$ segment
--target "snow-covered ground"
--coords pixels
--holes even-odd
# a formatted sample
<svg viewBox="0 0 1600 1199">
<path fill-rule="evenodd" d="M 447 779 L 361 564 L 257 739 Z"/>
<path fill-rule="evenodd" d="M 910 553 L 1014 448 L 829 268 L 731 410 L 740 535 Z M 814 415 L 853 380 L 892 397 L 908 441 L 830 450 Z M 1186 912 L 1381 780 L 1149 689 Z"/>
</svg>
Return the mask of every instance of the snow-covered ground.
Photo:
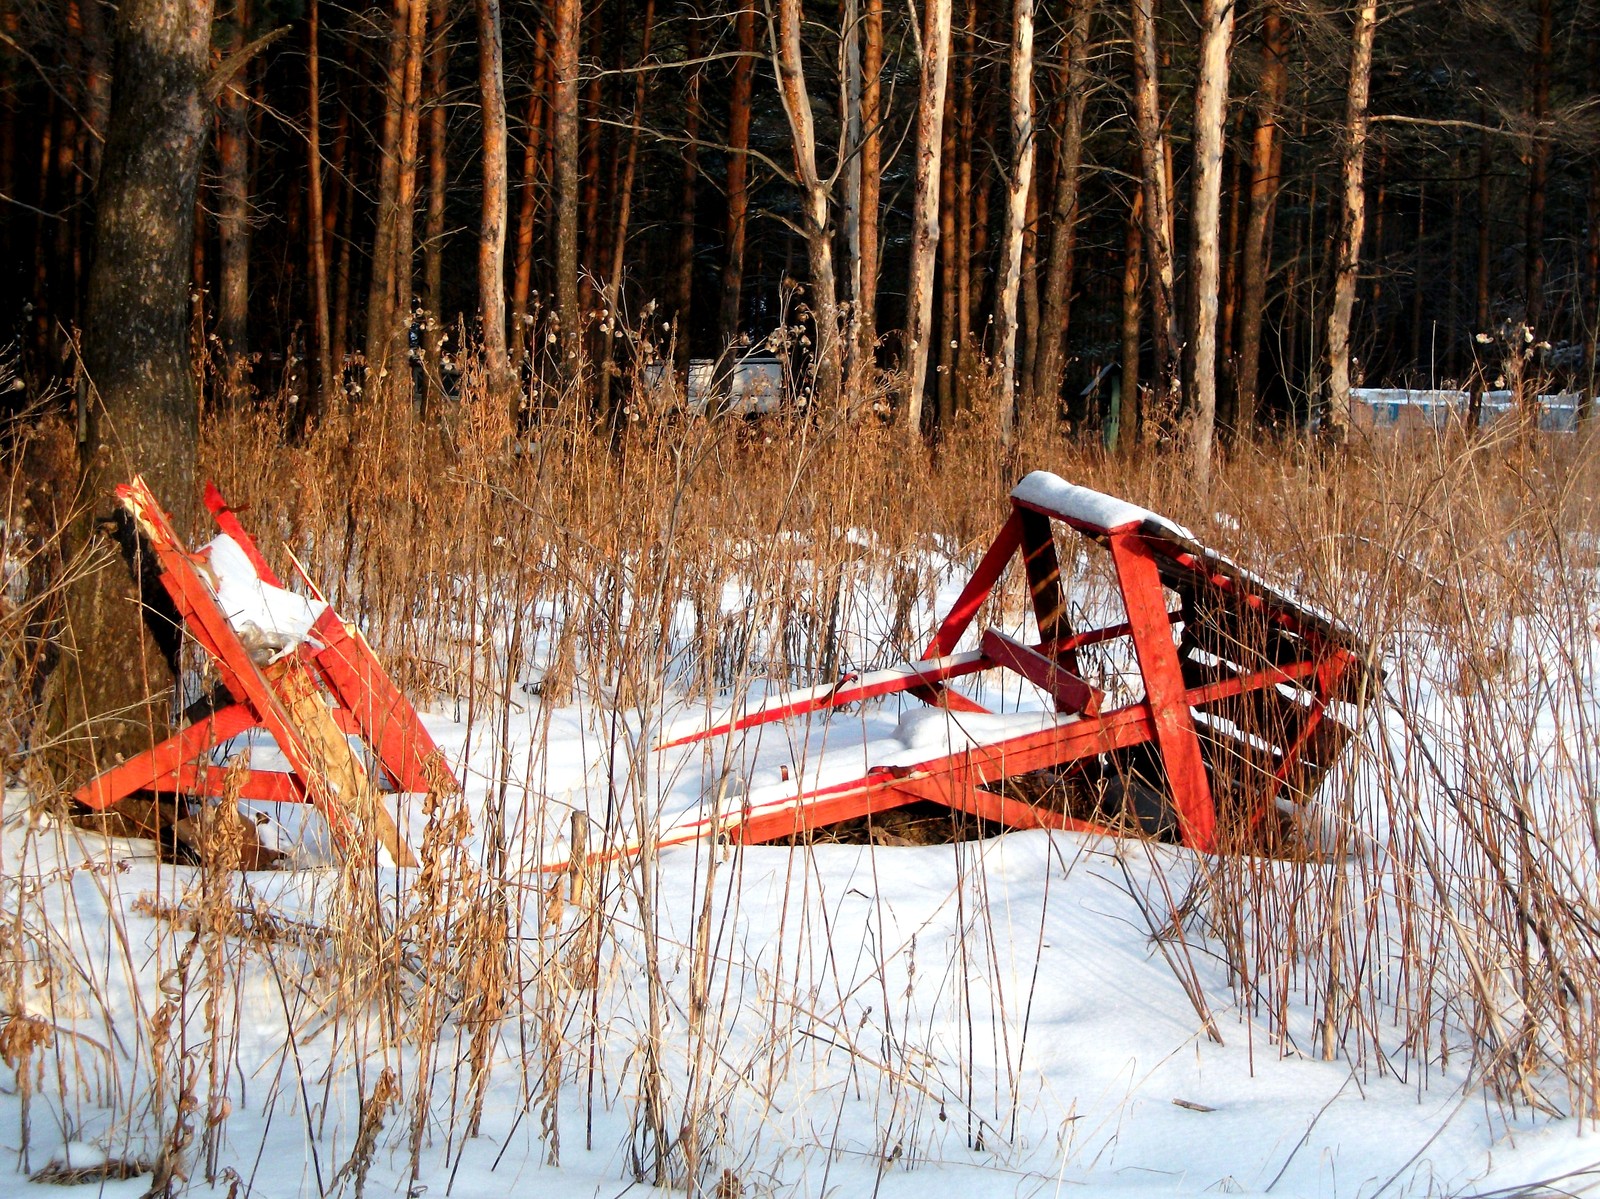
<svg viewBox="0 0 1600 1199">
<path fill-rule="evenodd" d="M 1600 1185 L 1600 1143 L 1556 1076 L 1536 1062 L 1519 1084 L 1487 1086 L 1473 1002 L 1464 997 L 1475 968 L 1503 976 L 1493 947 L 1470 948 L 1472 885 L 1435 889 L 1424 937 L 1395 914 L 1423 867 L 1396 856 L 1394 787 L 1402 780 L 1417 805 L 1440 805 L 1473 769 L 1449 754 L 1465 698 L 1428 677 L 1393 677 L 1410 714 L 1372 713 L 1364 765 L 1333 778 L 1331 807 L 1361 830 L 1350 855 L 1315 864 L 1260 864 L 1257 885 L 1299 905 L 1268 938 L 1297 941 L 1274 955 L 1229 950 L 1216 896 L 1246 876 L 1208 877 L 1206 861 L 1177 848 L 1074 834 L 1028 832 L 946 846 L 673 847 L 635 865 L 592 869 L 579 896 L 541 865 L 565 860 L 572 812 L 585 813 L 593 838 L 680 820 L 720 800 L 781 784 L 787 771 L 822 780 L 928 743 L 916 701 L 889 701 L 657 754 L 653 744 L 759 692 L 690 696 L 683 679 L 649 672 L 648 702 L 618 700 L 629 663 L 583 670 L 558 704 L 538 693 L 551 645 L 548 630 L 497 703 L 437 704 L 423 718 L 467 788 L 458 809 L 403 799 L 398 813 L 414 847 L 433 837 L 436 869 L 352 878 L 333 865 L 310 820 L 267 827 L 303 868 L 220 880 L 154 861 L 149 845 L 97 837 L 35 811 L 20 792 L 7 793 L 0 836 L 5 994 L 28 1012 L 0 1029 L 0 1054 L 18 1073 L 0 1097 L 0 1194 L 50 1193 L 29 1172 L 117 1160 L 180 1163 L 192 1194 L 369 1194 L 619 1196 L 659 1178 L 710 1195 L 1199 1195 L 1343 1196 L 1569 1194 Z M 862 670 L 886 661 L 884 581 L 865 577 L 844 608 L 840 658 Z M 1327 959 L 1336 941 L 1372 984 L 1328 1041 Z M 930 554 L 919 629 L 954 596 L 963 566 Z M 1568 724 L 1535 698 L 1521 745 L 1556 753 Z M 1039 697 L 982 679 L 1011 721 L 1041 721 Z M 502 917 L 508 977 L 503 1011 L 482 1003 Z M 1463 833 L 1443 809 L 1417 821 L 1444 862 Z M 1577 794 L 1538 776 L 1527 794 L 1556 810 Z M 1343 894 L 1349 934 L 1317 922 L 1329 893 Z M 149 1174 L 90 1184 L 107 1196 L 144 1194 Z M 1105 603 L 1082 563 L 1072 566 L 1080 609 Z M 1535 636 L 1515 651 L 1538 692 L 1541 643 Z M 1572 780 L 1593 749 L 1581 744 L 1547 778 Z M 1247 959 L 1281 974 L 1244 983 L 1231 967 Z M 1412 763 L 1417 738 L 1429 739 L 1439 778 Z M 745 594 L 730 583 L 723 608 L 737 612 Z M 1593 868 L 1572 879 L 1592 902 Z M 1593 708 L 1585 665 L 1581 708 Z M 994 619 L 1022 621 L 1018 603 Z"/>
</svg>

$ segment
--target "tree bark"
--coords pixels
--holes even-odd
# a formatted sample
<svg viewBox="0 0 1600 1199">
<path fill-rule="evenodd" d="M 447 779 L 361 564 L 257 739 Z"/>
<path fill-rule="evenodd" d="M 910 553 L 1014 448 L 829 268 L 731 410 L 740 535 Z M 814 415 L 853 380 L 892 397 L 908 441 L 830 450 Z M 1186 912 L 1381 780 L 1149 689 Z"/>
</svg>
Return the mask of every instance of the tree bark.
<svg viewBox="0 0 1600 1199">
<path fill-rule="evenodd" d="M 534 241 L 538 217 L 538 179 L 543 147 L 543 100 L 548 80 L 546 68 L 548 45 L 547 27 L 541 21 L 536 28 L 532 68 L 524 125 L 524 142 L 517 223 L 513 257 L 510 320 L 511 324 L 509 355 L 512 369 L 519 367 L 526 357 L 528 341 L 528 305 L 531 292 Z"/>
<path fill-rule="evenodd" d="M 955 413 L 956 401 L 957 354 L 965 336 L 962 299 L 967 287 L 966 254 L 970 232 L 970 171 L 965 192 L 961 190 L 957 172 L 958 143 L 955 89 L 949 89 L 941 133 L 942 149 L 939 188 L 943 200 L 938 203 L 940 239 L 938 245 L 941 297 L 937 390 L 937 425 L 941 433 L 949 429 Z"/>
<path fill-rule="evenodd" d="M 1277 0 L 1272 0 L 1262 19 L 1262 72 L 1257 94 L 1256 116 L 1251 148 L 1248 216 L 1245 231 L 1241 271 L 1243 277 L 1239 331 L 1239 362 L 1234 424 L 1237 434 L 1247 437 L 1255 425 L 1258 410 L 1260 352 L 1267 286 L 1271 268 L 1269 233 L 1280 184 L 1278 119 L 1287 88 L 1287 33 Z"/>
<path fill-rule="evenodd" d="M 447 111 L 445 99 L 448 82 L 449 32 L 448 0 L 430 0 L 430 39 L 426 61 L 428 185 L 424 223 L 423 282 L 424 329 L 423 340 L 425 391 L 424 415 L 437 410 L 444 400 L 442 369 L 444 332 L 443 259 L 447 178 Z"/>
<path fill-rule="evenodd" d="M 734 61 L 729 98 L 727 184 L 727 225 L 719 326 L 722 350 L 726 356 L 739 337 L 748 207 L 748 147 L 750 131 L 756 33 L 754 0 L 742 0 L 735 20 L 738 56 Z"/>
<path fill-rule="evenodd" d="M 578 86 L 581 15 L 580 0 L 553 0 L 553 123 L 555 158 L 555 200 L 556 218 L 555 265 L 561 375 L 569 381 L 576 380 L 581 370 L 581 326 L 578 269 L 578 157 L 579 153 Z"/>
<path fill-rule="evenodd" d="M 697 64 L 692 70 L 686 85 L 685 143 L 683 153 L 677 244 L 674 255 L 671 300 L 676 331 L 674 345 L 674 367 L 680 373 L 687 371 L 690 349 L 690 324 L 694 277 L 699 163 L 699 139 L 702 116 L 700 99 L 702 70 Z M 699 7 L 695 4 L 686 38 L 688 58 L 695 61 L 702 55 L 702 31 Z"/>
<path fill-rule="evenodd" d="M 814 120 L 801 57 L 802 0 L 780 0 L 774 52 L 780 96 L 791 132 L 796 174 L 801 193 L 803 227 L 807 243 L 810 276 L 808 293 L 814 328 L 813 355 L 816 400 L 829 407 L 840 397 L 841 333 L 837 317 L 837 298 L 830 214 L 831 180 L 822 176 L 817 164 Z"/>
<path fill-rule="evenodd" d="M 1121 437 L 1126 437 L 1130 443 L 1137 444 L 1142 440 L 1143 411 L 1140 388 L 1140 347 L 1141 339 L 1143 218 L 1144 192 L 1140 189 L 1134 192 L 1130 205 L 1125 232 L 1123 268 L 1121 283 L 1121 328 L 1120 412 L 1118 419 L 1118 436 L 1111 439 L 1107 448 L 1114 452 Z"/>
<path fill-rule="evenodd" d="M 1545 275 L 1544 233 L 1549 159 L 1549 117 L 1553 28 L 1553 0 L 1538 0 L 1535 51 L 1532 86 L 1532 122 L 1534 134 L 1529 149 L 1529 177 L 1526 209 L 1525 284 L 1526 323 L 1541 337 L 1545 331 L 1539 328 L 1543 316 Z"/>
<path fill-rule="evenodd" d="M 115 69 L 98 192 L 94 256 L 87 287 L 84 364 L 92 384 L 81 464 L 90 515 L 73 530 L 70 553 L 100 557 L 114 541 L 131 545 L 131 531 L 112 497 L 114 485 L 140 473 L 169 508 L 181 535 L 195 523 L 198 408 L 188 352 L 189 291 L 196 190 L 211 112 L 202 89 L 208 67 L 212 13 L 211 0 L 122 0 L 115 21 Z M 61 663 L 50 682 L 50 728 L 59 735 L 69 776 L 79 777 L 147 747 L 166 723 L 172 679 L 161 658 L 176 656 L 170 624 L 159 653 L 144 634 L 126 570 L 115 563 L 89 572 L 69 587 Z"/>
<path fill-rule="evenodd" d="M 621 179 L 618 184 L 618 209 L 614 234 L 612 239 L 606 299 L 606 314 L 603 324 L 603 344 L 598 385 L 598 408 L 602 416 L 612 420 L 610 393 L 613 366 L 611 358 L 617 324 L 622 318 L 621 294 L 641 128 L 645 110 L 648 73 L 641 69 L 635 73 L 635 91 L 629 135 Z M 646 0 L 641 41 L 639 66 L 643 67 L 648 63 L 654 29 L 655 0 Z"/>
<path fill-rule="evenodd" d="M 919 433 L 922 423 L 923 397 L 931 338 L 934 268 L 940 240 L 939 191 L 943 142 L 941 124 L 945 113 L 951 30 L 951 0 L 923 0 L 922 58 L 916 119 L 913 205 L 909 273 L 907 289 L 905 422 L 908 429 Z"/>
<path fill-rule="evenodd" d="M 1040 337 L 1032 388 L 1036 403 L 1054 404 L 1059 397 L 1064 367 L 1064 342 L 1070 317 L 1083 145 L 1083 124 L 1089 92 L 1086 67 L 1095 0 L 1074 0 L 1069 11 L 1067 32 L 1059 78 L 1065 94 L 1054 191 L 1051 208 L 1051 240 L 1045 275 Z"/>
<path fill-rule="evenodd" d="M 307 400 L 313 413 L 325 411 L 329 403 L 334 375 L 331 340 L 327 260 L 324 233 L 325 217 L 322 184 L 323 167 L 321 145 L 319 58 L 319 0 L 308 0 L 308 43 L 307 66 L 308 100 L 308 135 L 307 230 L 310 249 L 309 280 L 312 297 L 315 349 L 317 365 L 315 390 Z"/>
<path fill-rule="evenodd" d="M 1154 367 L 1150 410 L 1143 413 L 1141 432 L 1148 440 L 1170 431 L 1177 410 L 1181 344 L 1175 306 L 1175 274 L 1172 231 L 1170 151 L 1161 113 L 1159 87 L 1159 53 L 1153 0 L 1133 0 L 1134 105 L 1144 194 L 1145 252 L 1150 293 Z"/>
<path fill-rule="evenodd" d="M 397 367 L 393 374 L 399 391 L 414 406 L 417 402 L 409 364 L 414 272 L 415 219 L 421 115 L 421 85 L 426 46 L 428 0 L 406 0 L 405 48 L 395 214 L 392 313 L 392 344 L 389 361 Z"/>
<path fill-rule="evenodd" d="M 482 197 L 478 252 L 479 301 L 487 380 L 496 401 L 510 402 L 514 421 L 518 404 L 514 396 L 507 351 L 505 309 L 505 248 L 508 193 L 506 108 L 502 56 L 500 0 L 475 0 L 479 31 L 479 80 L 483 130 Z"/>
<path fill-rule="evenodd" d="M 1028 200 L 1032 187 L 1035 147 L 1032 105 L 1033 43 L 1033 0 L 1013 0 L 1009 111 L 1011 159 L 1006 195 L 1002 266 L 995 302 L 996 340 L 996 379 L 999 408 L 999 433 L 1002 446 L 1010 447 L 1014 438 L 1017 372 L 1017 338 L 1023 250 Z"/>
<path fill-rule="evenodd" d="M 1191 338 L 1190 419 L 1188 425 L 1191 477 L 1196 490 L 1203 497 L 1209 494 L 1216 414 L 1221 225 L 1221 190 L 1230 56 L 1235 10 L 1234 0 L 1202 0 L 1200 60 L 1194 103 L 1195 132 L 1190 255 L 1192 288 L 1190 304 Z"/>
<path fill-rule="evenodd" d="M 881 87 L 884 55 L 883 32 L 883 0 L 866 0 L 863 23 L 863 50 L 860 116 L 862 128 L 860 222 L 860 268 L 859 289 L 856 297 L 858 333 L 857 359 L 865 373 L 874 367 L 877 336 L 877 289 L 880 266 L 880 230 L 882 142 L 880 127 L 883 120 Z"/>
<path fill-rule="evenodd" d="M 373 236 L 366 316 L 366 367 L 363 392 L 370 399 L 376 399 L 385 385 L 393 346 L 396 314 L 394 305 L 402 113 L 410 0 L 394 0 L 394 11 L 388 50 L 383 128 L 379 149 L 377 211 Z"/>
<path fill-rule="evenodd" d="M 223 396 L 228 403 L 241 402 L 249 385 L 250 370 L 248 332 L 251 230 L 250 205 L 248 80 L 244 75 L 235 77 L 224 89 L 219 102 L 217 149 L 217 194 L 218 268 L 217 331 L 223 362 Z M 251 19 L 250 0 L 233 0 L 229 13 L 224 53 L 231 56 L 240 53 L 249 39 Z"/>
<path fill-rule="evenodd" d="M 1356 293 L 1364 220 L 1364 163 L 1368 126 L 1368 104 L 1373 48 L 1377 19 L 1377 0 L 1362 0 L 1357 12 L 1353 33 L 1350 75 L 1345 119 L 1343 157 L 1343 198 L 1335 269 L 1334 294 L 1327 327 L 1328 387 L 1325 432 L 1330 441 L 1339 445 L 1348 439 L 1350 415 L 1350 329 Z"/>
</svg>

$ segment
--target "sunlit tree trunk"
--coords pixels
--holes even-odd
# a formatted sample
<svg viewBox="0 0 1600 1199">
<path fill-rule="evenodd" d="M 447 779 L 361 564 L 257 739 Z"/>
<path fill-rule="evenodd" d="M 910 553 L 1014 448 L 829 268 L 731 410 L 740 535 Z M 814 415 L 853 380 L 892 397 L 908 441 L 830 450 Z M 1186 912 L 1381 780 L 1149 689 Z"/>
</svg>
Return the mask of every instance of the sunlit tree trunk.
<svg viewBox="0 0 1600 1199">
<path fill-rule="evenodd" d="M 1111 439 L 1108 448 L 1114 451 L 1118 448 L 1117 442 L 1122 436 L 1135 445 L 1142 440 L 1143 408 L 1140 389 L 1140 355 L 1143 282 L 1142 277 L 1142 253 L 1144 242 L 1143 219 L 1144 191 L 1138 188 L 1133 193 L 1125 229 L 1123 267 L 1121 282 L 1120 369 L 1120 411 L 1117 424 L 1117 436 Z"/>
<path fill-rule="evenodd" d="M 924 390 L 931 338 L 934 270 L 940 240 L 939 201 L 943 139 L 941 125 L 945 112 L 951 29 L 951 0 L 923 0 L 922 53 L 915 135 L 910 262 L 907 290 L 905 426 L 914 432 L 921 430 Z"/>
<path fill-rule="evenodd" d="M 1256 92 L 1256 112 L 1250 159 L 1249 205 L 1241 264 L 1242 290 L 1239 324 L 1239 361 L 1234 423 L 1237 434 L 1248 437 L 1256 422 L 1259 399 L 1259 370 L 1263 319 L 1271 260 L 1269 233 L 1280 184 L 1281 140 L 1278 130 L 1278 119 L 1287 87 L 1286 63 L 1288 46 L 1285 24 L 1276 0 L 1272 0 L 1263 15 L 1261 79 Z"/>
<path fill-rule="evenodd" d="M 581 15 L 580 0 L 553 0 L 553 124 L 555 159 L 555 273 L 562 376 L 575 379 L 581 367 L 581 330 L 578 267 L 578 157 L 579 153 L 578 84 Z"/>
<path fill-rule="evenodd" d="M 421 84 L 426 46 L 427 0 L 407 0 L 405 49 L 395 215 L 392 345 L 389 360 L 396 369 L 393 374 L 408 402 L 415 403 L 410 381 L 408 331 L 412 317 L 415 221 L 421 112 Z"/>
<path fill-rule="evenodd" d="M 803 220 L 810 270 L 810 282 L 807 295 L 814 323 L 813 352 L 817 399 L 831 405 L 840 395 L 841 332 L 837 321 L 837 299 L 830 214 L 831 180 L 821 174 L 817 164 L 814 120 L 801 57 L 802 0 L 779 0 L 775 53 L 780 96 L 791 132 L 796 173 L 801 192 Z"/>
<path fill-rule="evenodd" d="M 130 580 L 116 553 L 131 532 L 112 495 L 114 486 L 139 473 L 170 509 L 181 536 L 192 531 L 197 505 L 198 403 L 189 361 L 190 277 L 196 194 L 211 110 L 202 86 L 210 68 L 211 0 L 121 0 L 115 20 L 115 66 L 96 204 L 95 250 L 88 280 L 83 341 L 84 364 L 94 387 L 85 413 L 87 438 L 81 462 L 85 516 L 69 532 L 69 552 L 89 564 L 102 554 L 109 565 L 76 573 L 68 591 L 59 665 L 50 678 L 47 715 L 53 743 L 63 747 L 62 777 L 80 779 L 148 746 L 167 723 L 176 643 L 145 637 L 140 606 L 129 603 Z"/>
<path fill-rule="evenodd" d="M 395 310 L 396 231 L 399 219 L 398 196 L 400 169 L 402 114 L 410 0 L 394 0 L 394 13 L 388 48 L 384 114 L 381 138 L 377 151 L 379 157 L 376 223 L 373 234 L 366 314 L 366 367 L 364 389 L 367 398 L 376 398 L 385 383 L 394 342 Z"/>
<path fill-rule="evenodd" d="M 506 110 L 502 58 L 500 0 L 475 0 L 479 31 L 479 87 L 483 129 L 482 196 L 478 251 L 479 302 L 486 372 L 495 398 L 512 403 L 514 416 L 518 403 L 509 393 L 513 391 L 507 351 L 505 309 L 505 250 L 508 195 Z"/>
<path fill-rule="evenodd" d="M 1373 48 L 1377 18 L 1377 0 L 1362 0 L 1357 12 L 1352 38 L 1351 66 L 1345 119 L 1342 174 L 1343 194 L 1335 270 L 1334 293 L 1327 329 L 1328 387 L 1325 432 L 1335 445 L 1348 439 L 1350 415 L 1350 330 L 1357 285 L 1364 220 L 1364 163 L 1368 124 L 1368 104 Z"/>
<path fill-rule="evenodd" d="M 1235 11 L 1234 0 L 1202 0 L 1200 62 L 1194 104 L 1194 155 L 1190 258 L 1192 286 L 1190 306 L 1191 336 L 1190 420 L 1188 426 L 1191 479 L 1199 495 L 1209 492 L 1216 415 L 1221 237 L 1221 192 L 1230 55 Z"/>
<path fill-rule="evenodd" d="M 1159 89 L 1159 53 L 1153 0 L 1132 0 L 1132 20 L 1134 65 L 1134 107 L 1144 193 L 1145 253 L 1150 294 L 1154 368 L 1151 390 L 1152 411 L 1144 412 L 1140 431 L 1147 439 L 1169 431 L 1177 409 L 1181 341 L 1178 332 L 1175 304 L 1175 275 L 1172 230 L 1170 150 L 1162 118 Z"/>
<path fill-rule="evenodd" d="M 676 326 L 675 369 L 682 372 L 687 370 L 690 348 L 690 316 L 693 297 L 696 236 L 696 216 L 699 170 L 699 140 L 702 120 L 701 101 L 702 67 L 697 64 L 692 68 L 686 86 L 685 142 L 683 153 L 677 244 L 674 252 L 671 294 L 671 309 Z M 691 21 L 686 37 L 688 57 L 692 60 L 700 58 L 703 51 L 701 23 L 697 19 Z M 699 16 L 698 3 L 694 10 L 695 18 Z"/>
<path fill-rule="evenodd" d="M 532 69 L 524 126 L 524 146 L 512 275 L 510 356 L 513 369 L 519 367 L 526 357 L 529 336 L 528 309 L 531 288 L 535 234 L 539 219 L 538 177 L 543 154 L 544 100 L 549 80 L 547 69 L 547 28 L 541 21 L 536 28 Z"/>
<path fill-rule="evenodd" d="M 873 367 L 877 334 L 877 292 L 880 257 L 880 224 L 882 149 L 882 80 L 884 51 L 883 36 L 883 0 L 866 0 L 863 23 L 863 51 L 860 114 L 863 141 L 861 146 L 860 251 L 859 290 L 856 296 L 858 332 L 857 359 L 865 372 Z"/>
<path fill-rule="evenodd" d="M 1006 196 L 1002 246 L 1002 262 L 995 303 L 996 339 L 996 377 L 1001 443 L 1009 447 L 1014 435 L 1017 371 L 1017 340 L 1023 249 L 1028 199 L 1032 186 L 1035 152 L 1032 100 L 1033 47 L 1033 0 L 1013 0 L 1009 112 L 1011 155 L 1009 177 L 1005 180 Z"/>
</svg>

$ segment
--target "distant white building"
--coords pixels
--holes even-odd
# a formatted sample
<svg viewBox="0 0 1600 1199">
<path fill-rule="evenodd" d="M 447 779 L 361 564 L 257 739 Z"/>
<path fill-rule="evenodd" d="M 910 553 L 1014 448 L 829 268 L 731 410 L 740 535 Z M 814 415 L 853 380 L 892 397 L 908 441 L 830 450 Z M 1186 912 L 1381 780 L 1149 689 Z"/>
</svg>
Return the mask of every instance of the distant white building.
<svg viewBox="0 0 1600 1199">
<path fill-rule="evenodd" d="M 1420 389 L 1352 388 L 1351 393 L 1352 422 L 1358 427 L 1406 429 L 1411 428 L 1442 428 L 1452 420 L 1465 421 L 1470 408 L 1470 393 L 1456 390 Z M 1539 411 L 1538 426 L 1542 431 L 1569 432 L 1575 429 L 1583 398 L 1577 392 L 1538 396 Z M 1516 401 L 1512 391 L 1485 391 L 1482 402 L 1482 424 L 1488 425 L 1515 410 Z"/>
</svg>

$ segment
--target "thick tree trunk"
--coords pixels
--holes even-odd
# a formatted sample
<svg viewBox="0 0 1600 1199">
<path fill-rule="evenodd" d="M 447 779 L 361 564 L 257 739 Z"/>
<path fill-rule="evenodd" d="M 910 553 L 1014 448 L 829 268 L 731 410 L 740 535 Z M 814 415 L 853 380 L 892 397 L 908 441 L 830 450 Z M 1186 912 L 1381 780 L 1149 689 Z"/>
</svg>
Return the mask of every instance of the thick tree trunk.
<svg viewBox="0 0 1600 1199">
<path fill-rule="evenodd" d="M 1268 279 L 1271 271 L 1269 232 L 1280 184 L 1279 169 L 1281 140 L 1278 134 L 1278 118 L 1286 92 L 1288 39 L 1281 11 L 1274 0 L 1264 13 L 1262 29 L 1262 74 L 1257 93 L 1256 116 L 1251 148 L 1248 216 L 1245 230 L 1241 272 L 1243 277 L 1239 332 L 1239 363 L 1234 425 L 1237 434 L 1248 437 L 1256 422 L 1259 400 L 1259 372 L 1262 332 Z"/>
<path fill-rule="evenodd" d="M 863 163 L 860 151 L 863 137 L 861 25 L 858 0 L 840 0 L 842 80 L 840 116 L 843 128 L 842 146 L 844 157 L 840 165 L 842 180 L 841 229 L 845 255 L 845 298 L 848 304 L 848 318 L 842 335 L 841 366 L 848 395 L 860 394 L 854 383 L 860 335 L 859 319 L 862 266 L 861 212 L 863 185 Z"/>
<path fill-rule="evenodd" d="M 942 153 L 939 181 L 940 200 L 938 204 L 940 238 L 937 246 L 941 296 L 937 389 L 937 426 L 941 433 L 949 429 L 955 413 L 957 355 L 965 336 L 962 318 L 962 298 L 967 287 L 964 248 L 969 244 L 970 220 L 970 178 L 963 203 L 957 171 L 958 147 L 955 89 L 949 89 L 941 133 Z"/>
<path fill-rule="evenodd" d="M 325 411 L 329 403 L 334 377 L 330 323 L 328 272 L 324 234 L 325 216 L 322 183 L 323 166 L 321 146 L 319 57 L 319 0 L 308 0 L 308 137 L 307 228 L 310 251 L 309 281 L 312 298 L 314 339 L 317 366 L 314 398 L 307 401 L 314 413 Z"/>
<path fill-rule="evenodd" d="M 1216 414 L 1218 351 L 1218 305 L 1220 285 L 1221 191 L 1229 68 L 1235 9 L 1234 0 L 1202 0 L 1199 74 L 1194 101 L 1194 164 L 1191 209 L 1190 266 L 1191 373 L 1189 390 L 1190 412 L 1187 429 L 1192 483 L 1201 497 L 1209 494 Z"/>
<path fill-rule="evenodd" d="M 243 72 L 226 86 L 219 101 L 217 148 L 217 208 L 218 254 L 217 333 L 223 359 L 223 394 L 229 404 L 242 400 L 249 385 L 248 309 L 249 305 L 251 222 L 248 80 Z M 227 21 L 228 32 L 223 50 L 228 56 L 240 53 L 250 37 L 251 11 L 249 0 L 233 0 Z"/>
<path fill-rule="evenodd" d="M 422 74 L 426 48 L 428 0 L 407 0 L 405 46 L 395 217 L 392 311 L 394 315 L 390 355 L 397 391 L 413 406 L 419 401 L 411 381 L 409 332 L 412 320 L 416 204 L 421 115 Z"/>
<path fill-rule="evenodd" d="M 801 57 L 802 0 L 779 0 L 775 53 L 780 96 L 791 132 L 796 173 L 801 192 L 802 210 L 810 270 L 808 297 L 814 326 L 813 355 L 816 399 L 828 408 L 840 397 L 841 332 L 837 317 L 837 299 L 830 216 L 831 180 L 822 176 L 817 165 L 814 120 Z"/>
<path fill-rule="evenodd" d="M 1063 345 L 1069 323 L 1078 215 L 1083 142 L 1083 124 L 1089 92 L 1086 67 L 1095 0 L 1073 0 L 1059 76 L 1065 95 L 1050 220 L 1051 240 L 1044 281 L 1040 339 L 1035 366 L 1033 388 L 1037 403 L 1054 405 L 1059 397 L 1063 371 Z"/>
<path fill-rule="evenodd" d="M 140 473 L 171 511 L 180 534 L 192 529 L 196 507 L 198 404 L 188 357 L 189 282 L 197 184 L 210 116 L 202 87 L 208 66 L 212 13 L 211 0 L 123 0 L 117 12 L 115 72 L 98 192 L 94 258 L 88 282 L 83 360 L 94 388 L 88 407 L 82 465 L 89 515 L 74 531 L 72 553 L 103 560 L 130 532 L 112 497 L 114 485 Z M 64 751 L 63 768 L 74 781 L 148 745 L 167 720 L 170 675 L 142 628 L 125 567 L 114 562 L 86 573 L 70 587 L 60 664 L 50 683 L 50 724 Z M 168 626 L 164 651 L 176 650 Z"/>
<path fill-rule="evenodd" d="M 579 153 L 578 84 L 581 19 L 580 0 L 553 0 L 553 124 L 555 159 L 555 205 L 556 217 L 555 266 L 561 373 L 567 380 L 575 380 L 581 371 L 581 326 L 578 269 L 578 157 Z"/>
<path fill-rule="evenodd" d="M 996 386 L 999 409 L 999 432 L 1002 445 L 1009 447 L 1014 437 L 1016 396 L 1017 338 L 1023 250 L 1028 198 L 1032 187 L 1035 147 L 1032 105 L 1033 43 L 1033 0 L 1013 0 L 1009 112 L 1011 158 L 1009 177 L 1005 180 L 1006 197 L 1002 244 L 1002 262 L 995 303 L 996 343 Z"/>
<path fill-rule="evenodd" d="M 1328 385 L 1325 433 L 1337 445 L 1348 439 L 1350 414 L 1350 330 L 1356 293 L 1364 219 L 1364 163 L 1368 124 L 1368 104 L 1373 48 L 1377 19 L 1377 0 L 1362 0 L 1357 12 L 1352 41 L 1351 65 L 1344 130 L 1342 215 L 1337 246 L 1333 300 L 1327 327 Z"/>
<path fill-rule="evenodd" d="M 748 158 L 756 35 L 756 12 L 753 0 L 742 0 L 736 19 L 736 38 L 739 57 L 734 60 L 729 98 L 727 184 L 727 219 L 722 293 L 719 322 L 721 348 L 726 355 L 739 337 L 748 208 Z"/>
<path fill-rule="evenodd" d="M 505 250 L 507 202 L 507 130 L 502 55 L 500 0 L 475 0 L 479 31 L 479 81 L 483 131 L 482 196 L 478 251 L 479 302 L 487 382 L 496 400 L 511 403 L 513 420 L 518 406 L 514 397 L 506 343 L 505 297 Z"/>
<path fill-rule="evenodd" d="M 1151 391 L 1151 410 L 1144 413 L 1140 432 L 1149 440 L 1169 432 L 1177 412 L 1181 345 L 1175 305 L 1175 273 L 1172 230 L 1170 149 L 1162 118 L 1159 89 L 1159 53 L 1153 0 L 1132 0 L 1132 22 L 1134 65 L 1134 102 L 1144 196 L 1145 254 L 1150 292 L 1154 369 Z"/>
<path fill-rule="evenodd" d="M 922 58 L 915 135 L 915 153 L 909 276 L 907 287 L 905 425 L 915 433 L 921 429 L 924 390 L 932 332 L 934 269 L 940 240 L 939 193 L 943 141 L 941 123 L 945 112 L 951 29 L 951 0 L 923 0 Z"/>
</svg>

